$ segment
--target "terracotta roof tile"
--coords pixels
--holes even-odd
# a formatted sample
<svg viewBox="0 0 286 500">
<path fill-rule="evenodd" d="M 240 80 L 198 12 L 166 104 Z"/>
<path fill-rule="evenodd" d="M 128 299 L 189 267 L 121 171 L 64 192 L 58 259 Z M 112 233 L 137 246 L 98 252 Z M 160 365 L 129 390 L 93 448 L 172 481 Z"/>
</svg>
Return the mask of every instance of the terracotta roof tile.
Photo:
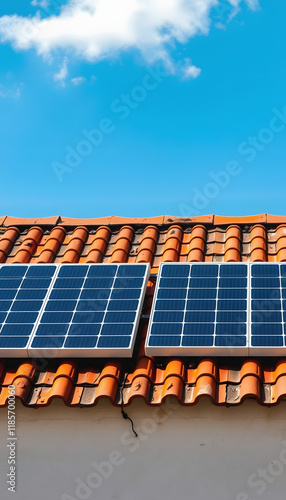
<svg viewBox="0 0 286 500">
<path fill-rule="evenodd" d="M 166 216 L 146 219 L 126 219 L 115 217 L 92 219 L 72 219 L 56 217 L 40 219 L 19 219 L 8 217 L 0 217 L 0 262 L 16 263 L 83 262 L 150 262 L 153 272 L 157 272 L 160 262 L 191 262 L 286 261 L 286 217 L 262 214 L 257 216 L 243 217 L 219 217 L 211 215 L 191 218 L 170 217 Z M 131 360 L 34 360 L 3 359 L 0 363 L 0 406 L 7 405 L 8 385 L 15 384 L 17 397 L 28 407 L 48 406 L 54 398 L 60 398 L 70 407 L 96 405 L 101 398 L 108 398 L 115 406 L 121 406 L 121 396 L 125 405 L 129 405 L 134 398 L 141 398 L 149 405 L 160 405 L 169 397 L 175 398 L 183 405 L 194 405 L 203 397 L 208 397 L 215 405 L 238 405 L 248 398 L 256 399 L 261 405 L 273 405 L 286 398 L 286 359 L 269 358 L 265 359 L 202 359 L 190 358 L 158 359 L 145 356 L 144 346 L 148 323 L 147 319 L 142 319 L 140 325 L 134 356 Z M 144 315 L 150 312 L 155 285 L 151 280 L 148 285 L 144 306 Z"/>
</svg>

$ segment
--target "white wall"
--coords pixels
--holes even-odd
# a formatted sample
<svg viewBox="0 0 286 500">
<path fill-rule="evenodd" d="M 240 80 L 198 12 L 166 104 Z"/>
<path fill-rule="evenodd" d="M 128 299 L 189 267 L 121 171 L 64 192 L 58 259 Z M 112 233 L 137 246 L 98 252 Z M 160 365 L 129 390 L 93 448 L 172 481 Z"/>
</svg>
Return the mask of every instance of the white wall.
<svg viewBox="0 0 286 500">
<path fill-rule="evenodd" d="M 206 400 L 193 407 L 183 407 L 172 401 L 160 408 L 149 408 L 142 400 L 137 400 L 125 410 L 133 418 L 136 430 L 141 432 L 139 439 L 133 439 L 129 421 L 123 419 L 119 409 L 112 406 L 108 401 L 102 400 L 97 407 L 89 408 L 68 408 L 59 400 L 54 400 L 51 406 L 40 409 L 27 409 L 19 403 L 16 408 L 17 420 L 17 490 L 15 494 L 7 491 L 6 476 L 8 471 L 7 424 L 7 409 L 0 410 L 0 499 L 43 500 L 97 499 L 102 500 L 188 500 L 250 500 L 286 500 L 286 432 L 285 401 L 272 408 L 261 407 L 256 401 L 247 401 L 240 407 L 216 407 Z M 106 462 L 99 473 L 91 463 Z M 79 481 L 90 485 L 77 490 Z M 120 464 L 110 465 L 110 458 Z"/>
</svg>

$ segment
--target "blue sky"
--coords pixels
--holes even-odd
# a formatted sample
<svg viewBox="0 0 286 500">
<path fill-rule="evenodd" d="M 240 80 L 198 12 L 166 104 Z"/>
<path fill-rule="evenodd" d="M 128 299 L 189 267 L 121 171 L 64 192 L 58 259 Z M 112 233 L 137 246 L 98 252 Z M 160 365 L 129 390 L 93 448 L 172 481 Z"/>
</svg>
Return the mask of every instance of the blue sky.
<svg viewBox="0 0 286 500">
<path fill-rule="evenodd" d="M 158 215 L 191 216 L 212 213 L 231 216 L 261 213 L 286 214 L 285 192 L 286 168 L 286 69 L 285 65 L 286 39 L 285 25 L 286 3 L 278 0 L 254 2 L 222 1 L 215 7 L 215 0 L 200 0 L 190 12 L 181 0 L 170 0 L 173 11 L 166 14 L 163 0 L 154 0 L 153 7 L 145 0 L 146 10 L 138 16 L 132 13 L 129 0 L 116 1 L 124 13 L 112 10 L 115 0 L 105 0 L 105 11 L 101 0 L 44 1 L 25 2 L 11 0 L 0 5 L 0 135 L 2 192 L 1 199 L 1 215 L 28 217 L 59 215 L 70 217 L 96 217 L 114 215 L 130 217 L 145 217 Z"/>
</svg>

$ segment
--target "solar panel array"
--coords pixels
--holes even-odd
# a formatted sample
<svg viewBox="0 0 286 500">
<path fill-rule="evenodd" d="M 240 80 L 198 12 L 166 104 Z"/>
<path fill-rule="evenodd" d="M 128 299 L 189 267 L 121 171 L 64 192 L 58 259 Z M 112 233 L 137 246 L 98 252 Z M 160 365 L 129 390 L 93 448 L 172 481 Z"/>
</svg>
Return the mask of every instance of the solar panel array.
<svg viewBox="0 0 286 500">
<path fill-rule="evenodd" d="M 97 357 L 114 356 L 132 356 L 136 333 L 138 326 L 150 270 L 149 264 L 91 264 L 61 265 L 1 265 L 0 273 L 0 351 L 7 356 L 52 357 L 79 356 Z"/>
<path fill-rule="evenodd" d="M 163 263 L 160 267 L 150 320 L 145 349 L 147 355 L 225 355 L 238 356 L 252 354 L 281 355 L 281 347 L 285 347 L 286 289 L 286 265 L 281 264 L 223 263 L 219 264 L 211 263 Z"/>
</svg>

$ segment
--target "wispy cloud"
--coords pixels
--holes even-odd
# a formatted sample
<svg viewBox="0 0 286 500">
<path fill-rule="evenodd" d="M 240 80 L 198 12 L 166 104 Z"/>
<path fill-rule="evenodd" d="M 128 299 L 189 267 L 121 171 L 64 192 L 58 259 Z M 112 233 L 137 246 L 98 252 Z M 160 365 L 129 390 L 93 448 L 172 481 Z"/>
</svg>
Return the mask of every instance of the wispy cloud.
<svg viewBox="0 0 286 500">
<path fill-rule="evenodd" d="M 171 68 L 170 47 L 175 43 L 185 43 L 192 37 L 202 34 L 207 35 L 211 22 L 210 13 L 213 7 L 218 6 L 220 2 L 216 0 L 105 0 L 70 0 L 67 4 L 62 6 L 59 15 L 52 15 L 46 18 L 41 18 L 39 11 L 35 17 L 24 17 L 16 15 L 0 17 L 0 39 L 4 42 L 10 42 L 17 50 L 26 50 L 30 48 L 35 48 L 39 54 L 46 56 L 59 49 L 72 50 L 81 57 L 90 61 L 96 61 L 106 58 L 113 58 L 122 52 L 134 49 L 139 51 L 148 63 L 161 59 Z M 242 0 L 228 0 L 227 4 L 237 10 Z M 256 9 L 258 5 L 258 0 L 243 0 L 252 9 Z M 33 0 L 34 4 L 38 5 L 46 0 Z M 195 74 L 195 70 L 190 68 L 190 73 Z"/>
<path fill-rule="evenodd" d="M 194 79 L 198 77 L 201 73 L 201 68 L 199 68 L 192 64 L 190 59 L 186 57 L 184 66 L 182 68 L 183 78 L 186 79 Z"/>
<path fill-rule="evenodd" d="M 78 76 L 80 77 L 76 77 L 71 79 L 71 83 L 75 86 L 77 86 L 85 82 L 86 80 L 86 78 L 82 76 Z"/>
<path fill-rule="evenodd" d="M 18 83 L 14 81 L 13 80 L 13 75 L 9 72 L 6 76 L 6 82 L 4 83 L 0 83 L 0 99 L 10 98 L 15 99 L 19 99 L 21 95 L 23 87 L 23 83 Z"/>
<path fill-rule="evenodd" d="M 58 72 L 55 74 L 54 75 L 54 81 L 58 82 L 60 85 L 65 86 L 65 81 L 68 75 L 68 58 L 65 56 L 61 65 Z"/>
</svg>

